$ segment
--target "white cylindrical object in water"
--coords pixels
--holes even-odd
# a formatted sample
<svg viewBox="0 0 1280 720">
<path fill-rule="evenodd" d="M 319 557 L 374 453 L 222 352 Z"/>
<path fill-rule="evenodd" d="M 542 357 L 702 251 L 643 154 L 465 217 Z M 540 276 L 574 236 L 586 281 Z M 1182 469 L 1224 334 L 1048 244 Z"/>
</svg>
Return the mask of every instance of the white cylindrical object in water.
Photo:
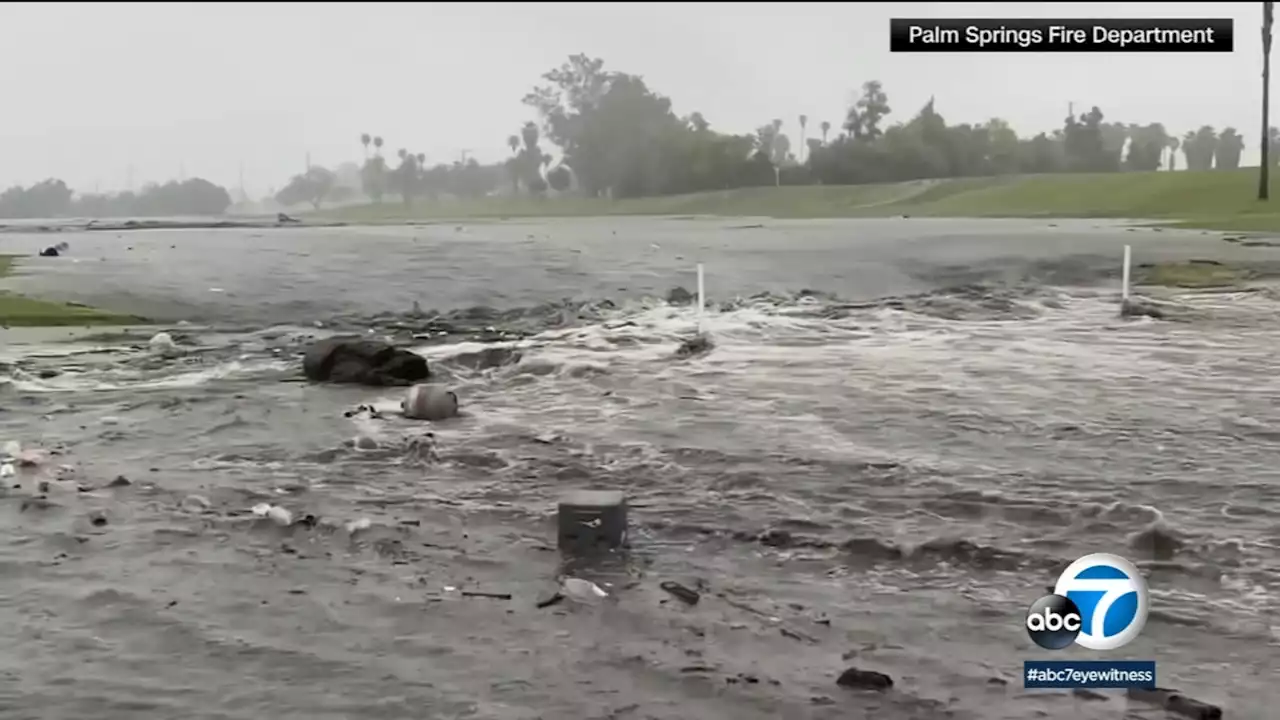
<svg viewBox="0 0 1280 720">
<path fill-rule="evenodd" d="M 701 334 L 704 328 L 705 298 L 704 266 L 700 262 L 697 266 L 697 318 L 698 330 Z"/>
<path fill-rule="evenodd" d="M 1122 275 L 1122 300 L 1126 302 L 1129 300 L 1130 290 L 1131 264 L 1131 246 L 1127 245 L 1124 248 Z"/>
<path fill-rule="evenodd" d="M 418 384 L 411 387 L 408 391 L 402 405 L 403 414 L 408 418 L 433 421 L 455 417 L 458 413 L 458 399 L 455 393 L 437 385 L 423 384 Z"/>
</svg>

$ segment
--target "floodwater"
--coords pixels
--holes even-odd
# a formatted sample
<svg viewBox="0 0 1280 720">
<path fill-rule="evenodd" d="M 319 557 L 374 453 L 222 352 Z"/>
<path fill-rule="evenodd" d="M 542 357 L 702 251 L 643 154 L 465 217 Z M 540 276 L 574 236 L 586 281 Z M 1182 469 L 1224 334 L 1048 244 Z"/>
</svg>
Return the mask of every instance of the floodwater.
<svg viewBox="0 0 1280 720">
<path fill-rule="evenodd" d="M 1024 659 L 1095 658 L 1095 653 L 1036 649 L 1022 629 L 1025 610 L 1075 557 L 1100 550 L 1127 556 L 1147 572 L 1152 612 L 1142 636 L 1110 657 L 1157 660 L 1159 684 L 1224 707 L 1227 718 L 1275 717 L 1280 605 L 1280 385 L 1276 371 L 1280 302 L 1274 292 L 1170 294 L 1177 322 L 1117 318 L 1120 248 L 1132 243 L 1136 262 L 1174 257 L 1280 259 L 1280 250 L 1233 246 L 1212 235 L 1065 221 L 888 220 L 804 221 L 616 218 L 432 227 L 63 233 L 70 255 L 29 259 L 2 287 L 158 317 L 184 348 L 180 358 L 154 355 L 141 334 L 105 337 L 59 330 L 0 334 L 0 438 L 58 453 L 0 498 L 0 718 L 663 718 L 1164 718 L 1116 690 L 1087 695 L 1021 689 Z M 300 384 L 297 354 L 307 341 L 340 330 L 413 343 L 464 401 L 465 417 L 426 426 L 396 418 L 397 391 Z M 536 607 L 564 569 L 554 547 L 555 498 L 577 488 L 624 489 L 631 500 L 632 552 L 612 565 L 568 569 L 607 588 L 607 599 Z M 674 285 L 692 289 L 697 262 L 707 267 L 709 355 L 678 359 L 673 351 L 696 328 L 696 310 L 662 300 Z M 841 689 L 834 679 L 848 666 L 887 673 L 896 683 L 887 693 Z M 32 253 L 53 241 L 51 235 L 0 235 L 0 252 Z M 266 501 L 312 520 L 283 528 L 248 511 Z M 689 607 L 658 588 L 665 579 L 702 589 L 702 601 Z"/>
</svg>

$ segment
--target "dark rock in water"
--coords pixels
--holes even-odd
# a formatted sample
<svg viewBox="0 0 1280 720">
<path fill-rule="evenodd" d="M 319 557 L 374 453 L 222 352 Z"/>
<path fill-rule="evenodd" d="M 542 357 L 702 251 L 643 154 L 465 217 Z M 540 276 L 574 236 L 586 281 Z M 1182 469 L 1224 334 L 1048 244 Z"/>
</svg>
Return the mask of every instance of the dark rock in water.
<svg viewBox="0 0 1280 720">
<path fill-rule="evenodd" d="M 1160 688 L 1130 688 L 1127 692 L 1128 698 L 1152 704 L 1163 708 L 1171 714 L 1180 716 L 1194 720 L 1220 720 L 1223 716 L 1222 708 L 1183 695 L 1175 690 Z"/>
<path fill-rule="evenodd" d="M 676 351 L 676 357 L 685 358 L 704 354 L 713 349 L 714 343 L 708 335 L 700 334 L 682 342 Z"/>
<path fill-rule="evenodd" d="M 1186 543 L 1175 534 L 1173 530 L 1159 521 L 1149 526 L 1128 536 L 1126 540 L 1133 550 L 1149 555 L 1153 559 L 1159 561 L 1171 561 L 1175 555 Z"/>
<path fill-rule="evenodd" d="M 888 675 L 874 671 L 862 670 L 851 666 L 843 672 L 836 681 L 838 686 L 854 689 L 873 690 L 882 691 L 893 687 L 893 681 Z"/>
<path fill-rule="evenodd" d="M 291 217 L 284 213 L 277 213 L 277 222 L 282 223 L 297 223 L 301 221 Z"/>
<path fill-rule="evenodd" d="M 670 305 L 681 305 L 690 304 L 696 300 L 695 296 L 687 290 L 682 287 L 675 287 L 669 291 L 666 300 Z"/>
<path fill-rule="evenodd" d="M 1157 306 L 1149 302 L 1131 298 L 1123 301 L 1121 306 L 1120 315 L 1123 318 L 1134 317 L 1148 317 L 1160 320 L 1165 319 L 1165 314 L 1163 310 Z"/>
<path fill-rule="evenodd" d="M 350 337 L 325 339 L 314 344 L 305 353 L 303 363 L 304 374 L 310 381 L 383 386 L 408 385 L 427 378 L 429 373 L 426 359 L 408 350 L 380 341 Z"/>
<path fill-rule="evenodd" d="M 39 256 L 44 257 L 57 257 L 61 255 L 58 249 L 54 247 L 48 247 L 40 251 Z"/>
</svg>

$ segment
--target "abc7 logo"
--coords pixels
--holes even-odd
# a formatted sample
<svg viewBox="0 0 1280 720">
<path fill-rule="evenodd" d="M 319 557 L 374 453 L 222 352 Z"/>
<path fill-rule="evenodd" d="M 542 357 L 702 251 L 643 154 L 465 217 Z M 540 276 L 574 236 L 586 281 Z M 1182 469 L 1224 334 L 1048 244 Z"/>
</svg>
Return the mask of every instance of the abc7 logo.
<svg viewBox="0 0 1280 720">
<path fill-rule="evenodd" d="M 1077 606 L 1071 599 L 1060 595 L 1052 594 L 1043 596 L 1034 602 L 1028 610 L 1026 620 L 1027 631 L 1032 641 L 1043 648 L 1053 650 L 1064 649 L 1075 642 L 1082 629 L 1082 616 Z"/>
<path fill-rule="evenodd" d="M 1143 629 L 1147 615 L 1147 588 L 1140 572 L 1132 563 L 1118 556 L 1100 553 L 1086 556 L 1075 561 L 1060 576 L 1053 594 L 1043 596 L 1034 602 L 1027 611 L 1026 628 L 1029 636 L 1040 647 L 1055 650 L 1078 644 L 1090 650 L 1115 650 L 1133 640 Z M 1082 613 L 1078 602 L 1088 605 Z"/>
</svg>

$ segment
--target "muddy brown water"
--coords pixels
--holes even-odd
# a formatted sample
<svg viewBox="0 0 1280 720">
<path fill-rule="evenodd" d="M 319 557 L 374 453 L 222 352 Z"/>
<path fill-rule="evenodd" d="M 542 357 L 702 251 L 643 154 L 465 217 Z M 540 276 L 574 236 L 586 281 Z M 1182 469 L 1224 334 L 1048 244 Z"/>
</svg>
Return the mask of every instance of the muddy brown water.
<svg viewBox="0 0 1280 720">
<path fill-rule="evenodd" d="M 1022 690 L 1023 660 L 1098 657 L 1081 649 L 1050 653 L 1032 646 L 1021 626 L 1026 608 L 1073 558 L 1098 550 L 1130 557 L 1147 573 L 1153 611 L 1142 636 L 1110 657 L 1157 660 L 1160 684 L 1225 707 L 1227 718 L 1273 718 L 1280 653 L 1280 486 L 1277 482 L 1280 310 L 1274 292 L 1167 294 L 1182 322 L 1122 321 L 1116 316 L 1121 245 L 1133 244 L 1136 260 L 1190 257 L 1271 261 L 1280 251 L 1227 244 L 1212 235 L 1068 221 L 879 220 L 783 222 L 617 218 L 431 227 L 58 233 L 72 248 L 65 258 L 28 258 L 3 287 L 158 317 L 184 348 L 180 358 L 157 357 L 145 344 L 154 328 L 112 338 L 78 331 L 5 331 L 0 341 L 0 438 L 59 453 L 0 498 L 1 718 L 203 718 L 1093 718 L 1164 717 L 1112 690 L 1093 697 Z M 465 417 L 428 426 L 395 418 L 396 392 L 299 384 L 296 354 L 309 339 L 337 331 L 396 337 L 417 346 L 464 401 Z M 554 547 L 554 500 L 576 488 L 624 489 L 632 501 L 633 551 L 614 563 L 570 568 L 611 592 L 604 601 L 536 607 L 563 568 Z M 671 286 L 693 287 L 696 262 L 706 263 L 714 350 L 703 357 L 672 358 L 697 321 L 693 309 L 662 302 Z M 834 679 L 849 665 L 893 676 L 888 693 L 840 689 Z M 265 501 L 316 520 L 283 529 L 248 512 Z M 35 253 L 52 235 L 0 235 L 0 252 Z M 702 600 L 689 607 L 658 587 L 666 579 L 702 589 Z M 347 412 L 364 403 L 382 410 L 382 419 Z M 476 353 L 497 344 L 519 353 Z"/>
</svg>

